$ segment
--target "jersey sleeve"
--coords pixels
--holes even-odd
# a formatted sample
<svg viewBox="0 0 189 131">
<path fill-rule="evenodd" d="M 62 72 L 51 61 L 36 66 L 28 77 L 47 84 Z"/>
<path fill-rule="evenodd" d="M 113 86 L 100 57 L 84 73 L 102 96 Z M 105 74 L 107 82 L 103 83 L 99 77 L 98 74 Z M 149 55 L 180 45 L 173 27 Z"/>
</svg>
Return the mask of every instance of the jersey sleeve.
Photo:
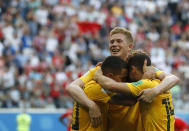
<svg viewBox="0 0 189 131">
<path fill-rule="evenodd" d="M 152 88 L 155 87 L 152 81 L 150 80 L 141 80 L 139 81 L 130 83 L 126 83 L 129 88 L 131 92 L 134 96 L 138 96 L 140 92 L 144 89 L 148 88 Z"/>
<path fill-rule="evenodd" d="M 156 78 L 160 77 L 158 76 L 164 72 L 158 69 L 159 68 L 154 67 L 156 76 Z"/>
<path fill-rule="evenodd" d="M 98 66 L 96 67 L 91 69 L 78 79 L 82 80 L 81 81 L 85 84 L 91 80 L 92 80 L 95 73 L 100 66 Z"/>
<path fill-rule="evenodd" d="M 93 85 L 90 87 L 85 88 L 84 91 L 90 99 L 91 99 L 98 102 L 107 103 L 111 98 L 104 90 L 104 89 L 99 86 L 101 85 L 96 84 L 94 85 Z"/>
</svg>

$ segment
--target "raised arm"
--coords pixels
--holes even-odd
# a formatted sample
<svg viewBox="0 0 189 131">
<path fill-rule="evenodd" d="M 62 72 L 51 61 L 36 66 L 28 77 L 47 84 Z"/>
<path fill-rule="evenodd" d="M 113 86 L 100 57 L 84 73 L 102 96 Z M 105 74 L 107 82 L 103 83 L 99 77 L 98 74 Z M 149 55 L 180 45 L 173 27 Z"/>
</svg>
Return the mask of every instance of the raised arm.
<svg viewBox="0 0 189 131">
<path fill-rule="evenodd" d="M 93 127 L 98 127 L 99 124 L 100 126 L 101 118 L 101 113 L 100 109 L 96 103 L 88 98 L 86 94 L 84 92 L 82 88 L 84 85 L 84 83 L 79 79 L 77 79 L 71 83 L 66 89 L 66 90 L 71 97 L 77 102 L 84 107 L 89 110 L 89 113 Z"/>
<path fill-rule="evenodd" d="M 84 85 L 84 83 L 79 79 L 77 79 L 71 83 L 66 89 L 66 90 L 71 97 L 77 102 L 84 107 L 88 109 L 94 105 L 94 102 L 88 98 L 86 94 L 84 92 L 82 88 Z"/>
</svg>

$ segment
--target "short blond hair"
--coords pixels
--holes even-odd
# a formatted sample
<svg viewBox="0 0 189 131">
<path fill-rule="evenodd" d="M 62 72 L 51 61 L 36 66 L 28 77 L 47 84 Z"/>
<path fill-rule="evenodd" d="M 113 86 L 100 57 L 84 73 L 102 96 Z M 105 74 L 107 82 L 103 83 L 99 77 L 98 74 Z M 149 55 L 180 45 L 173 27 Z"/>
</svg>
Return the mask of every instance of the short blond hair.
<svg viewBox="0 0 189 131">
<path fill-rule="evenodd" d="M 115 34 L 121 33 L 121 34 L 125 35 L 126 40 L 129 44 L 133 44 L 134 42 L 131 32 L 125 28 L 121 27 L 115 27 L 115 28 L 111 30 L 110 35 L 111 36 Z"/>
</svg>

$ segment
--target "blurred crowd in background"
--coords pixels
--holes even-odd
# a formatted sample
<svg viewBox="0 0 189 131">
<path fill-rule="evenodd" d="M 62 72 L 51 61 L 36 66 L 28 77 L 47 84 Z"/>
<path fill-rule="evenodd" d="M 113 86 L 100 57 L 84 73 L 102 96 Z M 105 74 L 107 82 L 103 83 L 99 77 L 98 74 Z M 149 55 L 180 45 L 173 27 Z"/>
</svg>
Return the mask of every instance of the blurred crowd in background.
<svg viewBox="0 0 189 131">
<path fill-rule="evenodd" d="M 189 18 L 189 0 L 0 0 L 0 91 L 0 107 L 5 108 L 15 108 L 25 106 L 29 108 L 68 108 L 72 106 L 72 101 L 65 92 L 65 89 L 70 82 L 84 74 L 90 68 L 94 67 L 98 61 L 102 61 L 106 57 L 110 55 L 108 47 L 108 38 L 110 30 L 117 26 L 124 27 L 131 31 L 134 38 L 135 49 L 142 49 L 150 54 L 153 65 L 164 71 L 172 73 L 178 76 L 181 80 L 180 84 L 176 86 L 172 89 L 173 96 L 176 109 L 189 109 Z"/>
</svg>

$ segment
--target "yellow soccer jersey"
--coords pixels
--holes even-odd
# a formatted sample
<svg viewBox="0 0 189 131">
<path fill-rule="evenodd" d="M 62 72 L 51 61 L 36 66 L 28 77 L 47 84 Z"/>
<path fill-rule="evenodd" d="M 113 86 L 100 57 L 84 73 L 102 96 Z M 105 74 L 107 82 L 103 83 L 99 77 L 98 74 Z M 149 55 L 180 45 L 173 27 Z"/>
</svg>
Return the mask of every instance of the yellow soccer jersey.
<svg viewBox="0 0 189 131">
<path fill-rule="evenodd" d="M 109 130 L 112 131 L 117 131 L 118 128 L 119 130 L 120 131 L 125 131 L 125 129 L 128 129 L 130 131 L 141 131 L 141 124 L 142 126 L 141 120 L 141 116 L 139 108 L 139 104 L 138 101 L 135 105 L 131 106 L 112 105 L 110 105 L 108 113 L 109 125 Z M 85 84 L 91 80 L 92 80 L 95 73 L 99 67 L 98 65 L 97 67 L 93 68 L 87 72 L 84 76 L 80 77 L 80 81 L 81 79 L 84 83 Z M 158 77 L 164 71 L 158 70 L 160 69 L 155 68 L 156 72 L 156 77 Z"/>
<path fill-rule="evenodd" d="M 100 66 L 98 66 L 96 67 L 91 69 L 86 73 L 84 75 L 80 77 L 80 81 L 81 79 L 84 84 L 85 84 L 91 80 L 92 80 L 95 73 L 98 69 Z M 157 77 L 162 73 L 164 72 L 160 70 L 159 69 L 154 67 L 156 72 L 156 77 Z"/>
<path fill-rule="evenodd" d="M 106 131 L 107 129 L 107 117 L 108 109 L 109 105 L 108 102 L 110 99 L 110 98 L 106 93 L 101 86 L 94 81 L 93 80 L 85 84 L 84 91 L 88 97 L 96 102 L 99 106 L 101 110 L 102 114 L 102 121 L 103 121 L 101 125 L 97 128 L 93 128 L 91 124 L 90 118 L 88 112 L 89 111 L 85 109 L 75 102 L 74 107 L 72 119 L 72 131 Z"/>
<path fill-rule="evenodd" d="M 108 119 L 109 121 L 109 131 L 118 131 L 119 128 L 119 131 L 127 131 L 125 130 L 132 131 L 142 131 L 136 129 L 141 129 L 141 124 L 142 126 L 140 119 L 141 119 L 139 109 L 139 105 L 138 101 L 135 105 L 131 106 L 127 106 L 111 105 L 109 107 Z"/>
<path fill-rule="evenodd" d="M 170 92 L 168 91 L 165 93 L 161 94 L 157 96 L 156 97 L 152 103 L 146 103 L 140 102 L 140 108 L 143 130 L 148 131 L 174 131 L 174 111 L 172 101 L 172 96 Z M 160 85 L 160 81 L 156 79 L 154 80 L 150 80 L 144 79 L 146 80 L 141 80 L 137 82 L 129 83 L 127 83 L 128 87 L 129 87 L 133 95 L 137 96 L 143 89 L 152 88 L 156 87 L 159 83 Z"/>
<path fill-rule="evenodd" d="M 142 125 L 141 116 L 139 108 L 139 103 L 138 101 L 135 105 L 131 106 L 112 105 L 110 104 L 108 116 L 109 124 L 109 130 L 112 131 L 117 131 L 118 128 L 119 130 L 120 131 L 125 131 L 127 129 L 129 131 L 142 131 Z M 156 72 L 156 77 L 158 77 L 164 71 L 158 70 L 160 69 L 155 68 Z"/>
<path fill-rule="evenodd" d="M 93 79 L 95 73 L 98 69 L 100 66 L 98 66 L 96 67 L 91 69 L 86 73 L 84 75 L 80 77 L 80 80 L 85 84 Z"/>
</svg>

